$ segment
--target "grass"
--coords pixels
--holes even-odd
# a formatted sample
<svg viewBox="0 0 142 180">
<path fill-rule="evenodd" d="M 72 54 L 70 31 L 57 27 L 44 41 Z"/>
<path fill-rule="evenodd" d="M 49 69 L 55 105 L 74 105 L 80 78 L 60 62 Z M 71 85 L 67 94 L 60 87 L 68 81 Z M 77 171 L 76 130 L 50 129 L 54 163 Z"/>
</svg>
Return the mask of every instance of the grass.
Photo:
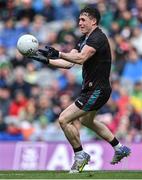
<svg viewBox="0 0 142 180">
<path fill-rule="evenodd" d="M 70 174 L 66 171 L 0 171 L 0 179 L 142 179 L 142 171 L 85 171 L 81 173 L 75 174 Z"/>
</svg>

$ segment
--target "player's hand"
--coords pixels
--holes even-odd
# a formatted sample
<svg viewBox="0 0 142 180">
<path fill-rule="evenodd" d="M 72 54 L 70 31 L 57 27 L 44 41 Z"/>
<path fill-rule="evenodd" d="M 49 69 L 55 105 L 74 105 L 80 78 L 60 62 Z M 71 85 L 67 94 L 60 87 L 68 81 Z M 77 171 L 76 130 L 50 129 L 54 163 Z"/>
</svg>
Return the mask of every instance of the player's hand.
<svg viewBox="0 0 142 180">
<path fill-rule="evenodd" d="M 54 48 L 49 46 L 45 46 L 46 50 L 46 54 L 45 52 L 46 56 L 47 57 L 53 59 L 58 59 L 59 57 L 59 51 Z"/>
<path fill-rule="evenodd" d="M 38 49 L 40 50 L 36 51 L 36 53 L 34 55 L 28 56 L 28 58 L 41 62 L 45 64 L 49 64 L 49 61 L 46 55 L 44 50 Z"/>
</svg>

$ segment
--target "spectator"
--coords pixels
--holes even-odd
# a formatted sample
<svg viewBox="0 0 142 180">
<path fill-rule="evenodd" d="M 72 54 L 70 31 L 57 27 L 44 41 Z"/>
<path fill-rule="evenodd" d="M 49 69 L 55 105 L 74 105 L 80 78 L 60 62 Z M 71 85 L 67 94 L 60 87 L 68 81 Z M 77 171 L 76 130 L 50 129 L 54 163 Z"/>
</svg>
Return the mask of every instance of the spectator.
<svg viewBox="0 0 142 180">
<path fill-rule="evenodd" d="M 132 107 L 130 112 L 129 119 L 129 127 L 128 131 L 127 140 L 130 142 L 141 142 L 142 138 L 141 129 L 142 131 L 142 119 L 141 115 L 136 111 L 138 110 L 134 110 L 136 109 Z"/>
<path fill-rule="evenodd" d="M 2 114 L 3 114 L 0 110 L 0 135 L 1 137 L 1 133 L 6 132 L 7 128 L 7 124 L 5 122 Z"/>
<path fill-rule="evenodd" d="M 22 20 L 18 21 L 20 22 L 16 24 L 17 32 L 18 30 L 20 35 L 25 34 L 31 33 L 30 32 L 30 27 L 31 25 L 28 17 L 24 17 L 20 19 Z"/>
<path fill-rule="evenodd" d="M 138 81 L 141 81 L 142 79 L 142 61 L 139 56 L 136 49 L 134 48 L 132 48 L 129 52 L 128 56 L 128 60 L 125 65 L 124 68 L 122 75 L 122 81 L 128 81 L 133 84 Z"/>
<path fill-rule="evenodd" d="M 70 105 L 73 101 L 70 95 L 68 94 L 64 94 L 60 96 L 60 106 L 62 110 L 63 110 Z"/>
<path fill-rule="evenodd" d="M 11 101 L 11 92 L 9 87 L 8 86 L 4 86 L 0 88 L 0 107 L 1 111 L 0 112 L 1 112 L 3 117 L 7 116 L 7 114 L 8 114 Z"/>
<path fill-rule="evenodd" d="M 0 15 L 0 19 L 3 20 L 4 20 L 6 16 L 8 18 L 16 16 L 17 10 L 16 4 L 15 1 L 11 0 L 6 0 L 8 1 L 2 0 L 0 2 L 0 13 L 1 11 Z"/>
<path fill-rule="evenodd" d="M 37 113 L 37 117 L 35 118 L 39 121 L 45 121 L 47 124 L 50 123 L 54 122 L 56 120 L 55 117 L 56 116 L 53 111 L 51 101 L 52 103 L 51 99 L 48 98 L 47 95 L 42 94 L 42 95 L 39 96 L 38 105 L 37 110 L 38 108 Z"/>
<path fill-rule="evenodd" d="M 27 71 L 25 77 L 25 81 L 29 83 L 30 84 L 36 84 L 37 83 L 37 79 L 38 73 L 37 73 L 35 64 L 31 62 L 27 63 L 27 68 L 26 66 Z"/>
<path fill-rule="evenodd" d="M 115 103 L 118 99 L 119 101 L 120 95 L 120 81 L 118 77 L 115 77 L 115 79 L 112 79 L 111 82 L 112 91 L 111 96 L 112 99 Z"/>
<path fill-rule="evenodd" d="M 20 125 L 22 132 L 23 135 L 25 140 L 29 140 L 30 136 L 31 136 L 35 129 L 34 130 L 33 124 L 36 118 L 36 106 L 37 108 L 36 100 L 34 98 L 30 98 L 28 101 L 26 106 L 22 107 L 19 114 L 19 118 L 21 122 L 20 121 Z"/>
<path fill-rule="evenodd" d="M 41 14 L 44 18 L 45 16 L 46 22 L 50 22 L 56 20 L 56 9 L 53 3 L 53 1 L 49 0 L 44 0 L 43 3 L 43 8 Z"/>
<path fill-rule="evenodd" d="M 114 20 L 116 20 L 120 18 L 121 18 L 122 13 L 128 10 L 128 1 L 126 0 L 120 0 L 116 1 L 116 3 L 114 15 Z"/>
<path fill-rule="evenodd" d="M 45 25 L 45 20 L 43 16 L 39 15 L 35 15 L 34 20 L 33 18 L 33 22 L 30 27 L 30 33 L 36 37 L 41 44 L 42 41 L 42 44 L 45 40 L 47 35 L 48 34 L 46 29 L 45 28 L 44 23 Z"/>
<path fill-rule="evenodd" d="M 41 92 L 42 92 L 41 88 L 42 89 L 38 84 L 32 84 L 31 89 L 31 97 L 33 97 L 36 101 L 38 99 Z"/>
<path fill-rule="evenodd" d="M 135 83 L 133 89 L 130 95 L 130 102 L 132 106 L 135 110 L 137 112 L 142 113 L 142 82 L 140 81 L 136 82 Z"/>
<path fill-rule="evenodd" d="M 4 48 L 4 47 L 0 45 L 0 87 L 4 87 L 8 85 L 10 79 L 9 77 L 11 70 L 10 65 L 11 67 L 10 58 L 6 53 L 6 48 Z"/>
<path fill-rule="evenodd" d="M 26 60 L 16 49 L 15 54 L 13 58 L 11 58 L 11 64 L 13 69 L 17 69 L 17 67 L 22 67 L 22 68 L 26 67 L 26 66 L 29 61 L 26 61 Z"/>
<path fill-rule="evenodd" d="M 11 117 L 7 116 L 4 120 L 4 121 L 6 124 L 6 131 L 1 132 L 0 135 L 0 140 L 3 141 L 19 141 L 17 140 L 21 141 L 24 140 L 23 136 L 21 132 L 21 127 L 20 129 L 19 124 L 16 118 L 15 117 Z"/>
<path fill-rule="evenodd" d="M 97 6 L 101 14 L 101 19 L 100 24 L 101 24 L 103 28 L 106 28 L 104 29 L 109 31 L 111 26 L 111 24 L 113 20 L 113 16 L 112 9 L 111 11 L 107 3 L 103 2 L 101 2 L 97 4 Z"/>
<path fill-rule="evenodd" d="M 28 101 L 26 97 L 25 96 L 24 92 L 21 90 L 17 90 L 16 92 L 15 90 L 15 95 L 13 100 L 10 105 L 9 110 L 9 115 L 12 116 L 16 116 L 18 118 L 20 114 L 21 109 L 27 106 Z"/>
<path fill-rule="evenodd" d="M 66 43 L 64 42 L 68 41 L 68 36 L 70 35 L 75 38 L 76 37 L 74 33 L 74 27 L 71 21 L 65 21 L 63 25 L 63 28 L 58 32 L 57 39 L 58 43 Z M 66 37 L 67 35 L 67 39 Z"/>
<path fill-rule="evenodd" d="M 6 5 L 6 1 L 5 0 L 1 0 L 0 3 L 0 13 L 1 11 L 0 16 L 0 20 L 1 20 L 5 17 Z"/>
<path fill-rule="evenodd" d="M 135 27 L 133 30 L 133 35 L 131 39 L 131 44 L 135 47 L 137 51 L 140 56 L 141 58 L 142 56 L 142 50 L 141 46 L 142 42 L 142 33 L 140 28 L 139 27 Z"/>
<path fill-rule="evenodd" d="M 61 20 L 65 20 L 69 19 L 76 20 L 79 15 L 79 10 L 78 5 L 73 1 L 75 0 L 61 0 L 61 4 L 57 7 L 56 15 L 56 19 Z"/>
<path fill-rule="evenodd" d="M 30 18 L 28 19 L 32 22 L 34 17 L 36 14 L 36 13 L 33 7 L 32 6 L 32 0 L 22 0 L 22 2 L 21 6 L 18 11 L 16 16 L 18 21 L 22 19 L 24 17 Z"/>
<path fill-rule="evenodd" d="M 76 99 L 80 92 L 81 86 L 76 80 L 76 78 L 74 74 L 70 71 L 67 71 L 67 85 L 63 91 L 62 89 L 62 93 L 66 93 L 70 95 L 72 97 L 70 98 Z"/>
<path fill-rule="evenodd" d="M 15 28 L 15 23 L 12 17 L 8 17 L 10 18 L 5 19 L 4 24 L 4 26 L 0 33 L 0 41 L 3 46 L 7 48 L 14 48 L 16 46 L 17 40 L 19 36 L 20 35 L 16 33 L 18 33 L 16 27 Z"/>
<path fill-rule="evenodd" d="M 119 25 L 121 30 L 125 27 L 127 26 L 132 28 L 133 27 L 137 26 L 138 24 L 137 19 L 133 17 L 132 16 L 131 12 L 127 10 L 128 11 L 123 11 L 121 15 L 121 16 L 117 21 Z"/>
<path fill-rule="evenodd" d="M 40 0 L 35 0 L 33 1 L 32 2 L 32 6 L 37 14 L 40 14 L 38 13 L 42 12 L 43 8 L 43 0 L 42 1 Z"/>
<path fill-rule="evenodd" d="M 11 84 L 10 87 L 11 85 L 11 89 L 13 93 L 14 94 L 16 90 L 22 90 L 26 96 L 27 97 L 31 96 L 30 95 L 31 85 L 27 82 L 25 80 L 25 72 L 24 68 L 20 67 L 17 67 L 14 72 L 14 79 Z"/>
</svg>

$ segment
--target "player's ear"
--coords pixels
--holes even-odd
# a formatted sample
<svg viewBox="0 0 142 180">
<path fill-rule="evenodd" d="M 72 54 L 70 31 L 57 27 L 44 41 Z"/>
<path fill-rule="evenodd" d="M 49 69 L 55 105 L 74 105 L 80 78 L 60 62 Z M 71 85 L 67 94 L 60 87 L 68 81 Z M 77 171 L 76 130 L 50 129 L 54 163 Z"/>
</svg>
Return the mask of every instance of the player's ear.
<svg viewBox="0 0 142 180">
<path fill-rule="evenodd" d="M 97 19 L 95 18 L 92 19 L 93 25 L 96 25 L 97 23 Z"/>
</svg>

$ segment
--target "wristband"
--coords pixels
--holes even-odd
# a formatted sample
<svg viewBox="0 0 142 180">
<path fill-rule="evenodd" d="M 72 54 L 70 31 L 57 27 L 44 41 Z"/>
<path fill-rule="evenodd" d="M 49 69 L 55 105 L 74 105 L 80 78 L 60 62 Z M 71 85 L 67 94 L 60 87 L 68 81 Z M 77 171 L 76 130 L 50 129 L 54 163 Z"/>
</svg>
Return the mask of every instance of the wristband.
<svg viewBox="0 0 142 180">
<path fill-rule="evenodd" d="M 63 53 L 59 51 L 59 58 L 61 58 L 62 54 Z"/>
</svg>

